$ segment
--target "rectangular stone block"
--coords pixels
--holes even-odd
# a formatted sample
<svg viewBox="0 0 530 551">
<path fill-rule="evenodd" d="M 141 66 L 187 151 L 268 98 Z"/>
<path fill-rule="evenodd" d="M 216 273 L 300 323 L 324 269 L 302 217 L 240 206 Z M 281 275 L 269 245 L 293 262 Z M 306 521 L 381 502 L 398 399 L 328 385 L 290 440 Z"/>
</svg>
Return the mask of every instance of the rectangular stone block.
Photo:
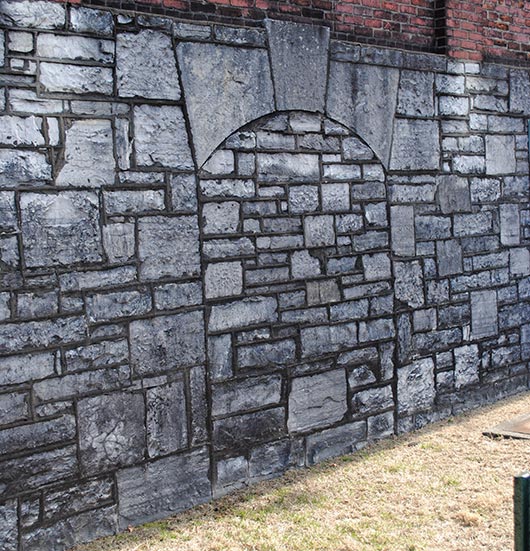
<svg viewBox="0 0 530 551">
<path fill-rule="evenodd" d="M 435 386 L 434 363 L 431 358 L 426 358 L 414 362 L 398 369 L 398 384 L 397 389 L 398 409 L 399 415 L 410 414 L 431 408 L 434 402 L 435 396 Z"/>
<path fill-rule="evenodd" d="M 415 250 L 414 215 L 414 206 L 391 206 L 391 237 L 392 249 L 395 254 L 399 256 L 415 256 Z"/>
<path fill-rule="evenodd" d="M 329 429 L 307 436 L 306 441 L 306 463 L 310 465 L 335 457 L 351 453 L 363 445 L 367 437 L 365 420 L 356 422 Z"/>
<path fill-rule="evenodd" d="M 10 393 L 0 395 L 0 425 L 6 425 L 18 421 L 26 420 L 29 416 L 29 395 L 24 392 L 15 392 L 11 391 Z"/>
<path fill-rule="evenodd" d="M 438 124 L 434 121 L 414 119 L 396 119 L 394 122 L 394 140 L 392 146 L 390 162 L 390 169 L 395 170 L 438 170 L 440 162 L 440 148 Z"/>
<path fill-rule="evenodd" d="M 504 245 L 518 245 L 520 242 L 520 229 L 521 225 L 519 211 L 519 205 L 515 204 L 501 204 L 499 208 L 500 212 L 500 233 L 501 243 Z"/>
<path fill-rule="evenodd" d="M 37 37 L 37 56 L 45 58 L 53 58 L 63 60 L 81 60 L 94 61 L 104 63 L 112 63 L 114 59 L 114 45 L 113 41 L 88 38 L 71 35 L 70 36 L 40 33 Z"/>
<path fill-rule="evenodd" d="M 322 215 L 320 216 L 308 216 L 304 218 L 304 235 L 306 247 L 321 247 L 330 246 L 335 244 L 335 239 L 334 218 L 330 215 Z"/>
<path fill-rule="evenodd" d="M 301 329 L 302 357 L 306 358 L 314 356 L 318 356 L 346 349 L 353 348 L 357 343 L 357 327 L 356 323 L 345 323 L 336 325 L 326 325 Z"/>
<path fill-rule="evenodd" d="M 468 345 L 460 347 L 454 349 L 455 365 L 455 369 L 454 373 L 455 379 L 455 387 L 457 391 L 468 386 L 479 382 L 479 371 L 481 363 L 478 345 Z"/>
<path fill-rule="evenodd" d="M 137 289 L 139 290 L 121 291 L 106 293 L 100 293 L 87 296 L 85 300 L 87 310 L 88 320 L 95 323 L 103 321 L 108 321 L 120 318 L 141 316 L 151 311 L 152 307 L 151 295 L 148 289 Z"/>
<path fill-rule="evenodd" d="M 20 2 L 5 0 L 0 6 L 0 23 L 9 26 L 45 29 L 52 29 L 62 27 L 65 22 L 65 15 L 66 11 L 65 6 L 58 4 L 50 4 L 49 2 L 37 0 L 25 0 Z"/>
<path fill-rule="evenodd" d="M 42 184 L 51 179 L 51 167 L 45 154 L 38 151 L 27 151 L 11 149 L 0 149 L 0 173 L 2 173 L 2 182 L 0 186 L 8 186 L 32 183 Z"/>
<path fill-rule="evenodd" d="M 513 135 L 486 135 L 486 172 L 488 175 L 509 174 L 516 172 L 515 145 L 515 139 Z"/>
<path fill-rule="evenodd" d="M 105 205 L 105 210 L 108 215 L 122 215 L 146 213 L 152 211 L 160 211 L 165 209 L 165 195 L 163 190 L 143 190 L 141 191 L 131 190 L 125 191 L 108 191 L 103 194 Z"/>
<path fill-rule="evenodd" d="M 75 31 L 82 33 L 92 33 L 106 36 L 113 35 L 114 25 L 112 13 L 107 11 L 88 8 L 89 7 L 72 7 L 70 11 L 70 27 Z"/>
<path fill-rule="evenodd" d="M 458 240 L 448 240 L 446 241 L 437 241 L 436 247 L 438 271 L 438 275 L 443 276 L 452 275 L 462 273 L 462 252 L 460 244 Z"/>
<path fill-rule="evenodd" d="M 276 321 L 277 319 L 277 300 L 273 297 L 261 297 L 257 297 L 247 298 L 225 304 L 212 306 L 209 318 L 209 323 L 208 327 L 210 332 L 224 331 L 239 328 L 245 328 L 249 326 Z"/>
<path fill-rule="evenodd" d="M 18 547 L 18 521 L 17 500 L 11 500 L 0 505 L 0 542 L 2 542 L 2 547 L 3 551 L 17 551 Z"/>
<path fill-rule="evenodd" d="M 65 351 L 64 355 L 66 363 L 66 369 L 70 372 L 76 372 L 113 365 L 123 364 L 128 362 L 129 353 L 128 348 L 128 341 L 124 339 L 113 341 L 103 341 L 69 350 Z"/>
<path fill-rule="evenodd" d="M 56 92 L 76 94 L 97 93 L 111 96 L 113 89 L 113 73 L 111 68 L 63 64 L 46 62 L 40 64 L 40 74 L 39 81 L 42 87 L 48 92 Z"/>
<path fill-rule="evenodd" d="M 310 182 L 318 182 L 320 178 L 319 158 L 318 155 L 310 154 L 272 153 L 260 153 L 257 155 L 258 171 L 258 180 L 266 182 L 295 182 L 299 183 Z"/>
<path fill-rule="evenodd" d="M 288 339 L 286 340 L 276 341 L 269 343 L 255 343 L 251 345 L 237 348 L 237 365 L 242 368 L 249 367 L 261 367 L 284 366 L 295 361 L 296 355 L 296 346 L 293 340 Z"/>
<path fill-rule="evenodd" d="M 184 313 L 157 317 L 150 319 L 133 321 L 130 325 L 131 364 L 135 374 L 141 376 L 201 364 L 205 360 L 203 315 L 202 310 Z"/>
<path fill-rule="evenodd" d="M 7 385 L 24 383 L 29 381 L 41 379 L 56 374 L 56 356 L 55 352 L 44 352 L 40 353 L 30 354 L 0 358 L 0 386 Z"/>
<path fill-rule="evenodd" d="M 92 271 L 73 271 L 59 276 L 60 286 L 62 291 L 83 291 L 91 289 L 97 289 L 135 282 L 137 279 L 136 272 L 136 268 L 131 266 L 121 266 L 121 267 Z"/>
<path fill-rule="evenodd" d="M 155 308 L 158 310 L 167 310 L 202 304 L 202 286 L 200 282 L 192 282 L 188 283 L 169 283 L 155 288 L 154 293 Z"/>
<path fill-rule="evenodd" d="M 486 290 L 484 291 L 476 291 L 471 293 L 471 318 L 472 336 L 475 338 L 480 338 L 488 336 L 496 335 L 498 331 L 497 308 L 497 295 L 495 290 Z"/>
</svg>

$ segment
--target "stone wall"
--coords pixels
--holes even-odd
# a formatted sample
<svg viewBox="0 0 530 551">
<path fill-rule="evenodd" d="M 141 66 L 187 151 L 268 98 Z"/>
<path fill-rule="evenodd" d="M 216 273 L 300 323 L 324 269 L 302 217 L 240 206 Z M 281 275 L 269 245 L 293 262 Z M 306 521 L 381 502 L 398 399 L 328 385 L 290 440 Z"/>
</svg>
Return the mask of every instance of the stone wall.
<svg viewBox="0 0 530 551">
<path fill-rule="evenodd" d="M 370 442 L 527 389 L 530 352 L 530 226 L 527 128 L 529 73 L 506 66 L 456 62 L 441 56 L 370 47 L 331 40 L 328 29 L 268 20 L 262 28 L 250 29 L 166 19 L 45 2 L 4 2 L 0 4 L 0 367 L 0 546 L 4 551 L 58 550 L 193 506 L 254 481 L 358 449 Z"/>
</svg>

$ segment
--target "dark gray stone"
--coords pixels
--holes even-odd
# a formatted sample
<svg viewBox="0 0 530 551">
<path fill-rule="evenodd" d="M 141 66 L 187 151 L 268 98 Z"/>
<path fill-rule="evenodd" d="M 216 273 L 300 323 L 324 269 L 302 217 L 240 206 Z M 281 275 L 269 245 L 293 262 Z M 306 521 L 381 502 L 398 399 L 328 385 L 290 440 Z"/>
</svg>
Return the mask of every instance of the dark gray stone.
<svg viewBox="0 0 530 551">
<path fill-rule="evenodd" d="M 81 399 L 78 403 L 78 415 L 79 443 L 81 467 L 85 474 L 93 474 L 113 470 L 120 466 L 130 465 L 143 459 L 145 452 L 145 410 L 144 399 L 141 394 L 121 392 Z"/>
<path fill-rule="evenodd" d="M 2 547 L 3 551 L 17 551 L 18 547 L 18 523 L 17 500 L 10 500 L 0 505 L 0 542 L 2 542 Z"/>
<path fill-rule="evenodd" d="M 310 435 L 306 439 L 306 459 L 308 466 L 331 458 L 350 453 L 361 447 L 366 440 L 367 434 L 366 421 L 360 421 L 329 429 Z"/>
<path fill-rule="evenodd" d="M 205 360 L 203 316 L 201 311 L 191 312 L 157 317 L 150 319 L 133 321 L 130 325 L 131 365 L 136 375 L 147 375 L 199 364 Z"/>
<path fill-rule="evenodd" d="M 366 389 L 355 393 L 352 398 L 352 410 L 354 414 L 371 414 L 376 413 L 394 406 L 394 399 L 392 387 L 389 385 L 383 387 Z"/>
<path fill-rule="evenodd" d="M 354 323 L 345 323 L 336 325 L 327 325 L 305 328 L 301 328 L 302 357 L 306 358 L 314 356 L 318 356 L 354 347 L 357 343 L 357 325 Z"/>
<path fill-rule="evenodd" d="M 269 343 L 257 343 L 247 346 L 239 347 L 237 351 L 237 365 L 243 368 L 248 367 L 260 367 L 281 366 L 294 362 L 296 355 L 296 346 L 294 340 L 288 340 L 276 341 Z"/>
<path fill-rule="evenodd" d="M 347 392 L 347 382 L 344 370 L 340 369 L 334 371 L 292 379 L 289 397 L 289 413 L 287 425 L 290 432 L 298 432 L 316 428 L 329 426 L 342 419 L 347 410 L 346 396 Z"/>
<path fill-rule="evenodd" d="M 462 273 L 462 250 L 458 240 L 448 240 L 446 241 L 437 241 L 436 246 L 438 273 L 441 276 L 453 275 Z"/>
<path fill-rule="evenodd" d="M 26 420 L 29 416 L 29 405 L 28 394 L 21 392 L 12 392 L 8 394 L 0 394 L 0 425 L 6 425 L 18 421 Z"/>
<path fill-rule="evenodd" d="M 274 111 L 273 86 L 266 51 L 258 49 L 245 49 L 209 44 L 180 43 L 177 47 L 177 54 L 180 68 L 182 72 L 182 83 L 185 92 L 198 165 L 201 166 L 219 144 L 236 130 L 249 122 Z"/>
<path fill-rule="evenodd" d="M 249 326 L 275 321 L 277 320 L 277 300 L 273 297 L 252 297 L 220 305 L 216 305 L 212 306 L 210 314 L 208 327 L 209 331 L 213 332 L 233 329 L 239 327 L 243 328 Z"/>
<path fill-rule="evenodd" d="M 265 24 L 268 35 L 277 110 L 290 110 L 295 109 L 324 112 L 328 59 L 329 39 L 330 33 L 328 28 L 319 26 L 298 24 L 285 21 L 267 19 Z"/>
<path fill-rule="evenodd" d="M 469 187 L 467 179 L 451 175 L 444 175 L 437 178 L 437 199 L 441 209 L 442 213 L 447 214 L 458 212 L 467 212 L 471 211 L 471 207 Z"/>
</svg>

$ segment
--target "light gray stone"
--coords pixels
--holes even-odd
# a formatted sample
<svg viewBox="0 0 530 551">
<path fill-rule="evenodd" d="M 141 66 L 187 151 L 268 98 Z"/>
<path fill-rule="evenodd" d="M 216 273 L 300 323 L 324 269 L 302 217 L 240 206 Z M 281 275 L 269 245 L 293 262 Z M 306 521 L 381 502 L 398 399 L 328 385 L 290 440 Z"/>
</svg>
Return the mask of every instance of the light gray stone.
<svg viewBox="0 0 530 551">
<path fill-rule="evenodd" d="M 439 114 L 446 116 L 467 116 L 469 113 L 469 97 L 445 96 L 439 96 L 438 100 Z"/>
<path fill-rule="evenodd" d="M 51 179 L 51 167 L 45 154 L 38 151 L 30 151 L 10 149 L 0 149 L 0 172 L 2 175 L 0 186 L 7 185 L 15 185 L 27 183 L 41 183 Z"/>
<path fill-rule="evenodd" d="M 78 402 L 79 443 L 81 464 L 84 474 L 93 474 L 133 463 L 143 459 L 145 443 L 145 428 L 144 423 L 145 409 L 143 396 L 138 393 L 125 393 L 121 392 L 106 395 L 82 399 Z"/>
<path fill-rule="evenodd" d="M 5 425 L 16 422 L 27 420 L 29 416 L 29 397 L 27 393 L 21 392 L 20 393 L 10 392 L 9 394 L 0 394 L 0 419 L 2 419 L 1 424 Z"/>
<path fill-rule="evenodd" d="M 177 277 L 198 275 L 200 267 L 199 250 L 199 233 L 196 216 L 182 216 L 169 218 L 161 217 L 145 217 L 140 219 L 138 225 L 140 272 L 140 278 L 144 280 L 157 280 L 165 276 Z"/>
<path fill-rule="evenodd" d="M 287 427 L 290 432 L 299 432 L 317 428 L 329 426 L 342 419 L 347 410 L 346 396 L 347 392 L 347 383 L 344 370 L 340 369 L 315 375 L 293 379 L 289 396 L 289 412 Z"/>
<path fill-rule="evenodd" d="M 211 156 L 207 162 L 203 165 L 202 170 L 210 174 L 219 174 L 224 175 L 233 173 L 235 169 L 234 154 L 232 150 L 218 150 Z"/>
<path fill-rule="evenodd" d="M 148 375 L 201 364 L 205 360 L 203 314 L 199 311 L 193 311 L 184 313 L 156 317 L 151 319 L 139 320 L 131 322 L 130 327 L 131 365 L 136 375 Z"/>
<path fill-rule="evenodd" d="M 39 117 L 19 117 L 5 115 L 7 116 L 0 116 L 0 143 L 8 145 L 19 146 L 27 145 L 40 146 L 44 145 L 44 137 L 42 129 L 43 120 Z"/>
<path fill-rule="evenodd" d="M 510 111 L 515 112 L 523 113 L 527 115 L 530 114 L 530 99 L 528 95 L 528 90 L 530 86 L 530 76 L 527 70 L 518 70 L 512 69 L 510 72 Z"/>
<path fill-rule="evenodd" d="M 13 31 L 9 33 L 8 47 L 10 51 L 14 51 L 20 53 L 29 53 L 33 51 L 34 43 L 33 34 L 28 32 L 20 31 Z"/>
<path fill-rule="evenodd" d="M 113 74 L 110 68 L 42 62 L 40 65 L 40 75 L 39 82 L 47 92 L 60 92 L 76 94 L 96 93 L 108 95 L 111 95 L 113 90 Z"/>
<path fill-rule="evenodd" d="M 397 206 L 393 205 L 391 208 L 391 235 L 392 249 L 395 254 L 399 256 L 414 256 L 416 251 L 415 245 L 414 206 Z"/>
<path fill-rule="evenodd" d="M 220 262 L 207 265 L 205 276 L 205 294 L 206 298 L 216 298 L 237 295 L 241 294 L 243 287 L 243 271 L 241 262 Z"/>
<path fill-rule="evenodd" d="M 310 182 L 320 182 L 320 174 L 319 159 L 318 155 L 312 154 L 288 153 L 261 153 L 257 155 L 258 169 L 258 180 L 266 182 L 293 182 L 297 183 Z"/>
<path fill-rule="evenodd" d="M 429 72 L 409 71 L 404 69 L 401 73 L 398 95 L 397 108 L 397 112 L 404 115 L 413 116 L 434 117 L 434 109 L 433 88 L 434 74 Z"/>
<path fill-rule="evenodd" d="M 15 230 L 17 227 L 17 214 L 15 204 L 15 196 L 14 192 L 0 192 L 0 227 L 4 230 Z"/>
<path fill-rule="evenodd" d="M 291 270 L 292 278 L 297 279 L 304 279 L 308 277 L 317 276 L 321 274 L 320 261 L 305 250 L 301 251 L 294 251 L 291 255 L 290 259 L 291 263 Z"/>
<path fill-rule="evenodd" d="M 65 6 L 58 4 L 50 3 L 46 1 L 34 0 L 15 1 L 5 0 L 0 5 L 0 24 L 9 26 L 46 29 L 50 29 L 62 27 L 65 21 Z"/>
<path fill-rule="evenodd" d="M 34 318 L 50 316 L 58 313 L 58 293 L 55 291 L 37 291 L 35 292 L 31 292 L 19 293 L 17 299 L 17 316 L 24 318 Z"/>
<path fill-rule="evenodd" d="M 287 110 L 300 109 L 310 111 L 324 111 L 329 42 L 330 33 L 328 27 L 300 24 L 283 21 L 267 19 L 265 24 L 269 41 L 272 71 L 274 80 L 276 103 L 277 110 Z"/>
<path fill-rule="evenodd" d="M 489 175 L 508 174 L 516 172 L 515 143 L 515 139 L 513 135 L 486 135 L 486 173 Z"/>
<path fill-rule="evenodd" d="M 377 319 L 369 321 L 361 321 L 359 324 L 359 343 L 374 341 L 378 341 L 395 337 L 395 331 L 393 321 L 390 319 Z"/>
<path fill-rule="evenodd" d="M 398 410 L 400 415 L 410 414 L 431 408 L 434 402 L 435 396 L 435 388 L 434 365 L 432 358 L 426 358 L 414 362 L 398 369 L 398 383 L 397 388 Z"/>
<path fill-rule="evenodd" d="M 231 335 L 227 334 L 208 338 L 208 366 L 210 374 L 213 380 L 217 380 L 229 378 L 232 374 L 232 363 L 233 359 L 232 348 L 232 342 Z"/>
<path fill-rule="evenodd" d="M 46 34 L 42 33 L 37 36 L 37 43 L 36 50 L 37 56 L 44 58 L 53 58 L 63 60 L 79 60 L 94 61 L 108 64 L 114 62 L 114 42 L 109 40 L 103 40 L 70 35 L 64 35 Z"/>
<path fill-rule="evenodd" d="M 172 210 L 186 212 L 195 212 L 197 208 L 197 199 L 196 180 L 194 174 L 173 174 L 170 179 L 171 199 Z"/>
<path fill-rule="evenodd" d="M 384 279 L 389 279 L 391 276 L 391 270 L 390 259 L 387 253 L 375 253 L 373 254 L 366 254 L 362 256 L 362 261 L 365 279 L 367 281 L 374 281 Z"/>
<path fill-rule="evenodd" d="M 342 323 L 342 324 L 311 327 L 301 329 L 302 357 L 306 358 L 310 358 L 314 356 L 319 356 L 347 349 L 352 348 L 357 344 L 357 325 L 354 323 Z"/>
<path fill-rule="evenodd" d="M 308 216 L 304 218 L 304 236 L 306 247 L 321 247 L 330 246 L 335 244 L 335 239 L 334 218 L 330 215 L 321 215 L 319 216 Z"/>
<path fill-rule="evenodd" d="M 146 412 L 147 444 L 149 457 L 155 457 L 168 454 L 186 447 L 188 443 L 187 412 L 185 390 L 183 382 L 176 381 L 167 385 L 148 389 L 146 395 Z"/>
<path fill-rule="evenodd" d="M 99 202 L 96 194 L 87 192 L 65 192 L 50 194 L 27 193 L 21 194 L 20 205 L 22 216 L 22 231 L 26 265 L 31 267 L 44 266 L 67 265 L 77 262 L 96 262 L 100 260 L 102 251 L 99 223 Z"/>
<path fill-rule="evenodd" d="M 181 95 L 175 56 L 170 37 L 158 31 L 143 30 L 138 33 L 118 33 L 116 47 L 116 68 L 118 96 L 123 97 L 138 97 L 156 99 L 179 100 Z"/>
<path fill-rule="evenodd" d="M 193 165 L 182 108 L 174 106 L 138 105 L 134 109 L 135 139 L 134 143 L 137 165 L 142 166 L 160 166 L 183 170 L 193 169 Z"/>
<path fill-rule="evenodd" d="M 473 338 L 479 338 L 496 335 L 498 331 L 498 323 L 497 294 L 495 290 L 486 290 L 484 291 L 476 291 L 471 293 L 471 325 L 472 331 L 471 333 Z"/>
<path fill-rule="evenodd" d="M 0 505 L 0 540 L 2 543 L 2 547 L 3 551 L 17 551 L 18 547 L 18 523 L 17 500 L 11 500 Z"/>
<path fill-rule="evenodd" d="M 104 341 L 66 351 L 64 355 L 68 372 L 83 371 L 89 369 L 127 363 L 129 354 L 128 343 L 125 339 L 115 341 Z"/>
<path fill-rule="evenodd" d="M 177 47 L 177 53 L 188 110 L 198 165 L 202 166 L 213 150 L 228 136 L 249 122 L 274 111 L 273 87 L 266 50 L 257 49 L 245 49 L 212 44 L 180 43 Z"/>
<path fill-rule="evenodd" d="M 460 390 L 468 386 L 479 382 L 479 377 L 480 359 L 479 350 L 477 345 L 467 345 L 465 346 L 454 348 L 455 366 L 455 386 L 456 390 Z"/>
<path fill-rule="evenodd" d="M 187 23 L 188 22 L 175 21 L 173 24 L 173 34 L 176 38 L 187 39 L 191 38 L 200 39 L 207 39 L 211 37 L 212 31 L 210 25 L 206 25 Z"/>
<path fill-rule="evenodd" d="M 113 16 L 111 12 L 83 7 L 76 7 L 72 6 L 70 12 L 70 25 L 72 30 L 83 33 L 91 33 L 108 36 L 113 34 L 114 26 Z"/>
<path fill-rule="evenodd" d="M 103 244 L 105 252 L 110 262 L 124 262 L 135 256 L 135 226 L 131 223 L 117 223 L 115 224 L 107 224 L 102 227 L 103 237 Z"/>
<path fill-rule="evenodd" d="M 438 177 L 437 182 L 437 199 L 441 209 L 442 213 L 447 214 L 458 212 L 467 212 L 471 211 L 471 204 L 469 186 L 467 179 L 452 175 L 443 175 Z"/>
<path fill-rule="evenodd" d="M 370 160 L 374 158 L 374 154 L 372 150 L 368 146 L 361 142 L 361 140 L 356 137 L 347 137 L 342 140 L 342 151 L 344 160 Z"/>
<path fill-rule="evenodd" d="M 113 150 L 112 128 L 109 120 L 95 119 L 91 120 L 76 120 L 66 131 L 65 143 L 64 164 L 59 171 L 56 181 L 58 185 L 97 187 L 114 183 L 115 165 Z"/>
<path fill-rule="evenodd" d="M 307 301 L 309 305 L 314 305 L 331 303 L 340 301 L 341 297 L 340 290 L 336 280 L 332 279 L 330 280 L 320 280 L 307 282 Z"/>
<path fill-rule="evenodd" d="M 397 299 L 402 301 L 414 308 L 423 306 L 424 302 L 423 287 L 423 277 L 421 264 L 417 261 L 412 261 L 408 262 L 394 262 L 395 284 L 395 294 Z"/>
<path fill-rule="evenodd" d="M 92 270 L 88 271 L 71 271 L 60 276 L 60 286 L 63 291 L 76 291 L 99 288 L 134 282 L 137 280 L 136 272 L 136 268 L 131 266 L 123 266 L 121 267 L 111 268 L 107 270 L 102 269 L 97 271 Z"/>
<path fill-rule="evenodd" d="M 350 211 L 350 188 L 348 183 L 333 183 L 331 184 L 322 184 L 321 188 L 322 200 L 322 212 L 333 212 Z"/>
<path fill-rule="evenodd" d="M 521 225 L 520 220 L 519 206 L 516 204 L 501 204 L 499 208 L 500 212 L 500 237 L 502 245 L 518 245 L 520 242 L 520 229 Z"/>
<path fill-rule="evenodd" d="M 63 100 L 47 99 L 39 98 L 34 90 L 16 89 L 11 89 L 9 92 L 8 103 L 12 111 L 16 112 L 32 114 L 53 113 L 61 113 L 63 110 Z"/>
<path fill-rule="evenodd" d="M 56 357 L 54 352 L 44 352 L 40 353 L 30 354 L 0 358 L 0 385 L 8 385 L 24 383 L 34 380 L 42 379 L 56 374 Z"/>
<path fill-rule="evenodd" d="M 526 248 L 520 247 L 522 248 L 514 248 L 510 249 L 510 272 L 512 276 L 518 277 L 530 275 L 530 251 Z"/>
<path fill-rule="evenodd" d="M 155 305 L 158 310 L 173 309 L 195 305 L 200 305 L 202 302 L 202 287 L 200 282 L 191 282 L 189 283 L 169 283 L 155 288 L 154 295 Z"/>
<path fill-rule="evenodd" d="M 289 209 L 292 214 L 298 214 L 316 211 L 319 205 L 319 190 L 318 186 L 297 186 L 293 185 L 288 187 Z"/>
<path fill-rule="evenodd" d="M 85 300 L 88 320 L 95 323 L 103 321 L 109 321 L 119 318 L 134 317 L 143 315 L 151 311 L 152 307 L 151 295 L 146 288 L 139 290 L 119 291 L 108 293 L 99 293 L 87 296 Z"/>
<path fill-rule="evenodd" d="M 260 297 L 258 296 L 235 301 L 225 304 L 212 306 L 208 325 L 209 331 L 214 332 L 233 329 L 238 327 L 243 328 L 250 326 L 277 321 L 277 300 L 273 297 Z"/>
<path fill-rule="evenodd" d="M 396 119 L 394 126 L 394 139 L 392 143 L 392 149 L 390 163 L 390 169 L 395 170 L 438 170 L 440 165 L 440 152 L 439 131 L 437 122 L 429 120 L 409 119 Z"/>
<path fill-rule="evenodd" d="M 119 519 L 121 529 L 126 529 L 129 525 L 143 523 L 168 516 L 205 501 L 211 498 L 211 487 L 208 475 L 210 462 L 208 450 L 204 448 L 175 456 L 166 457 L 139 467 L 134 467 L 119 471 L 117 477 L 117 485 L 119 500 Z"/>
<path fill-rule="evenodd" d="M 105 205 L 105 210 L 108 215 L 127 214 L 138 214 L 164 210 L 165 206 L 165 198 L 163 190 L 129 190 L 123 191 L 109 191 L 103 193 Z"/>
<path fill-rule="evenodd" d="M 330 72 L 328 81 L 327 114 L 332 118 L 352 129 L 362 136 L 386 168 L 389 164 L 392 139 L 394 115 L 396 107 L 399 78 L 399 70 L 391 68 L 366 65 L 356 65 L 331 61 L 330 66 Z"/>
</svg>

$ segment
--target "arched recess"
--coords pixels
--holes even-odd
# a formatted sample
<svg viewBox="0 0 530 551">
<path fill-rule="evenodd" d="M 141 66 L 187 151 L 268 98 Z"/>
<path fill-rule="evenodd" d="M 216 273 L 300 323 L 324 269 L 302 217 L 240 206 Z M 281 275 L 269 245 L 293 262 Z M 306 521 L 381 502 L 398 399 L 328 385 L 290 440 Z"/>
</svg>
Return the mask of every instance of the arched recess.
<svg viewBox="0 0 530 551">
<path fill-rule="evenodd" d="M 217 465 L 217 488 L 230 487 L 223 478 L 228 471 L 238 480 L 282 470 L 292 463 L 310 463 L 334 454 L 350 451 L 367 440 L 394 432 L 394 351 L 393 292 L 386 180 L 383 164 L 361 138 L 344 126 L 320 114 L 297 111 L 273 113 L 248 124 L 228 137 L 201 168 L 199 175 L 201 249 L 206 307 L 206 326 L 212 425 L 212 444 Z M 319 453 L 319 438 L 336 438 L 336 444 Z"/>
</svg>

